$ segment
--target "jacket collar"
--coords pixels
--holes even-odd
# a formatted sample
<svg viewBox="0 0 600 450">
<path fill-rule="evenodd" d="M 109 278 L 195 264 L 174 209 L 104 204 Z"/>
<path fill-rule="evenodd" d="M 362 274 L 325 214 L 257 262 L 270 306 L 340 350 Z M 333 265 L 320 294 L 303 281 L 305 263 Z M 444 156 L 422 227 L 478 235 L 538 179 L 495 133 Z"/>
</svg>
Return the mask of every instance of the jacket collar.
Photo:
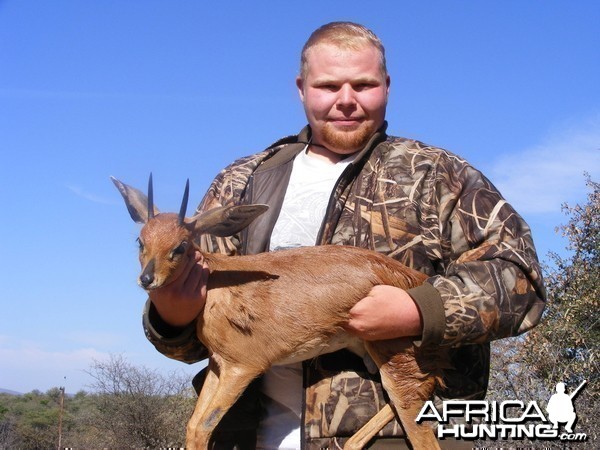
<svg viewBox="0 0 600 450">
<path fill-rule="evenodd" d="M 268 170 L 272 168 L 286 163 L 294 159 L 305 147 L 310 141 L 312 133 L 310 126 L 306 125 L 297 135 L 283 138 L 268 147 L 268 150 L 272 149 L 275 150 L 261 165 L 256 171 Z M 370 139 L 361 151 L 357 155 L 354 161 L 355 164 L 362 160 L 380 143 L 387 139 L 386 131 L 388 124 L 385 120 L 384 123 Z"/>
</svg>

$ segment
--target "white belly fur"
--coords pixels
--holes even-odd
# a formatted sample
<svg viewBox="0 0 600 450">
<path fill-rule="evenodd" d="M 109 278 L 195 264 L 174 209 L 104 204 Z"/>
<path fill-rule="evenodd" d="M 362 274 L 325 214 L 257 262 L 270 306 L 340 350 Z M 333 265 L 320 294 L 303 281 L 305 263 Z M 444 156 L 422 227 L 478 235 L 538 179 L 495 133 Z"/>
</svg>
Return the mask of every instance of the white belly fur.
<svg viewBox="0 0 600 450">
<path fill-rule="evenodd" d="M 360 357 L 364 360 L 366 365 L 370 372 L 378 371 L 374 363 L 368 354 L 364 345 L 364 341 L 345 332 L 341 332 L 331 337 L 328 341 L 302 347 L 285 358 L 277 361 L 272 365 L 286 365 L 301 362 L 305 360 L 311 359 L 324 354 L 331 353 L 346 348 Z"/>
</svg>

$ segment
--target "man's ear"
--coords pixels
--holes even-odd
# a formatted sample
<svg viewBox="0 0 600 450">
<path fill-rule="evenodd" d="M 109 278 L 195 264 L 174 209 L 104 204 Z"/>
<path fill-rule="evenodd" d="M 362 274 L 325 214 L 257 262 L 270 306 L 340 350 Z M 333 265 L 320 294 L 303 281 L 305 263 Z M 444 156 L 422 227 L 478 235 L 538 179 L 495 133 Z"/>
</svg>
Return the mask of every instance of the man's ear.
<svg viewBox="0 0 600 450">
<path fill-rule="evenodd" d="M 304 81 L 300 75 L 296 77 L 296 85 L 298 89 L 299 95 L 302 102 L 303 104 L 304 102 Z"/>
<path fill-rule="evenodd" d="M 386 99 L 389 98 L 389 93 L 390 89 L 391 79 L 389 75 L 386 75 Z"/>
</svg>

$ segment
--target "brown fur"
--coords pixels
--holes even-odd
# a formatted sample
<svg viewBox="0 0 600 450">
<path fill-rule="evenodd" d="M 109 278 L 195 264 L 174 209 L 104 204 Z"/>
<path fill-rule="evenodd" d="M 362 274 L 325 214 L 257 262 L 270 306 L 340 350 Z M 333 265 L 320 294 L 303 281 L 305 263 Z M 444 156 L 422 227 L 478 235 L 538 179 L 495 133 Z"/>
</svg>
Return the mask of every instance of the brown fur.
<svg viewBox="0 0 600 450">
<path fill-rule="evenodd" d="M 406 289 L 420 285 L 426 276 L 376 252 L 352 247 L 336 246 L 319 246 L 245 256 L 228 256 L 204 253 L 210 272 L 206 305 L 197 322 L 198 337 L 211 352 L 211 382 L 204 387 L 195 413 L 188 425 L 187 448 L 206 448 L 213 428 L 249 382 L 272 365 L 285 360 L 293 353 L 297 354 L 326 344 L 331 337 L 345 333 L 342 327 L 352 306 L 367 295 L 372 287 L 378 284 L 394 285 Z M 365 347 L 381 371 L 384 385 L 393 401 L 394 408 L 415 448 L 434 448 L 437 443 L 432 431 L 425 425 L 416 425 L 415 419 L 421 407 L 441 382 L 440 359 L 435 355 L 426 355 L 407 338 L 390 341 L 368 342 Z M 350 441 L 345 448 L 360 448 L 390 419 L 386 417 L 383 424 L 372 422 L 376 429 L 369 429 L 361 442 Z M 218 390 L 209 406 L 207 389 Z M 166 280 L 172 278 L 165 272 L 159 277 Z M 216 397 L 226 395 L 227 401 Z M 178 271 L 170 265 L 169 270 Z M 233 389 L 234 383 L 241 387 Z"/>
<path fill-rule="evenodd" d="M 210 271 L 206 303 L 197 320 L 197 335 L 210 352 L 207 376 L 187 428 L 187 449 L 206 449 L 213 429 L 251 381 L 273 365 L 300 361 L 346 347 L 362 355 L 369 354 L 379 369 L 384 387 L 391 398 L 391 404 L 385 407 L 346 443 L 345 448 L 360 449 L 395 415 L 399 418 L 413 447 L 417 449 L 434 449 L 439 447 L 433 431 L 425 425 L 416 424 L 415 419 L 422 406 L 441 382 L 441 369 L 447 366 L 446 356 L 442 351 L 419 347 L 409 338 L 365 342 L 345 332 L 343 325 L 347 322 L 350 309 L 370 292 L 372 287 L 382 284 L 408 289 L 422 284 L 427 277 L 383 255 L 359 248 L 339 246 L 320 246 L 247 256 L 229 256 L 203 253 Z M 159 288 L 177 278 L 196 249 L 193 244 L 197 235 L 205 233 L 226 236 L 239 232 L 267 209 L 266 205 L 246 205 L 215 208 L 184 221 L 185 199 L 180 214 L 160 214 L 142 192 L 113 178 L 133 220 L 145 224 L 140 234 L 141 285 L 148 290 Z"/>
</svg>

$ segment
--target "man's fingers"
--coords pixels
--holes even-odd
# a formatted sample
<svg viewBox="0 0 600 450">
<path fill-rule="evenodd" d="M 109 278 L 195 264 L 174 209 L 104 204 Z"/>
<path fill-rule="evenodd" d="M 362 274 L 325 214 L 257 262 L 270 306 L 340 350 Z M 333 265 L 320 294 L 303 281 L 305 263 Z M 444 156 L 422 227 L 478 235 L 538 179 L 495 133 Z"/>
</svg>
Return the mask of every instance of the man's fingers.
<svg viewBox="0 0 600 450">
<path fill-rule="evenodd" d="M 202 256 L 199 252 L 195 252 L 191 257 L 189 257 L 185 267 L 182 274 L 182 278 L 185 280 L 188 279 L 190 274 L 194 268 L 198 261 L 198 260 L 202 258 Z"/>
<path fill-rule="evenodd" d="M 206 261 L 202 261 L 202 264 L 200 272 L 201 274 L 196 290 L 200 292 L 202 298 L 206 298 L 207 292 L 207 287 L 209 275 L 209 270 L 208 265 Z"/>
<path fill-rule="evenodd" d="M 366 340 L 376 340 L 391 339 L 406 336 L 419 336 L 422 332 L 422 322 L 419 309 L 414 301 L 407 292 L 397 287 L 382 285 L 373 287 L 367 296 L 354 305 L 349 312 L 349 317 L 344 329 Z"/>
<path fill-rule="evenodd" d="M 195 294 L 198 294 L 205 286 L 207 282 L 208 278 L 208 266 L 199 252 L 198 251 L 193 259 L 194 262 L 188 274 L 185 285 L 186 290 L 190 289 L 189 290 Z"/>
</svg>

